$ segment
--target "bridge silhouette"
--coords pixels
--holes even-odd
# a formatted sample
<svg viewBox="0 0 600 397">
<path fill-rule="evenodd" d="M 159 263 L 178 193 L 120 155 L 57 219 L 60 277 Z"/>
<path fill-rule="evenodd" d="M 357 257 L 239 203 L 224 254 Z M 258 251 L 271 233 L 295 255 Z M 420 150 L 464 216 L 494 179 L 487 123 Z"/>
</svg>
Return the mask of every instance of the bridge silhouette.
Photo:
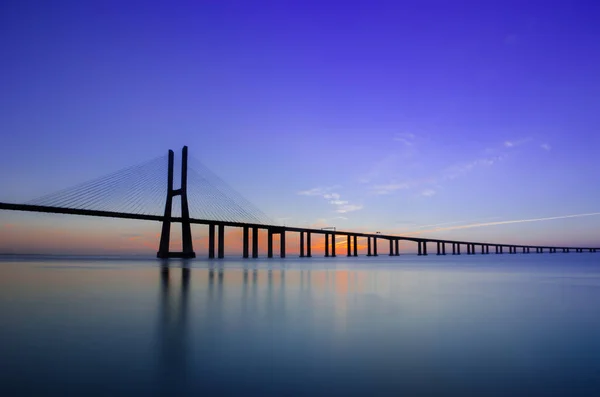
<svg viewBox="0 0 600 397">
<path fill-rule="evenodd" d="M 564 252 L 598 252 L 598 247 L 585 247 L 509 244 L 486 242 L 464 241 L 336 230 L 295 227 L 277 225 L 267 216 L 197 160 L 192 159 L 193 167 L 188 165 L 188 147 L 183 146 L 180 171 L 174 168 L 174 152 L 170 149 L 167 155 L 52 194 L 47 195 L 27 203 L 0 203 L 0 209 L 6 210 L 143 220 L 161 222 L 162 226 L 157 258 L 195 258 L 190 224 L 208 225 L 208 258 L 225 258 L 225 228 L 243 228 L 243 258 L 257 258 L 259 254 L 258 230 L 267 230 L 267 258 L 273 258 L 273 235 L 279 235 L 279 257 L 286 258 L 286 233 L 299 233 L 300 257 L 312 257 L 312 235 L 324 236 L 325 257 L 336 257 L 336 236 L 346 236 L 346 256 L 358 256 L 358 238 L 367 239 L 367 256 L 378 256 L 378 240 L 389 241 L 389 256 L 399 256 L 399 241 L 416 242 L 418 255 L 428 255 L 428 244 L 435 244 L 435 254 L 444 256 L 448 245 L 448 254 L 459 255 L 463 246 L 467 255 L 490 254 L 490 246 L 496 254 L 523 252 L 549 253 Z M 182 251 L 170 251 L 171 225 L 180 222 L 182 230 Z M 177 170 L 181 179 L 180 188 L 174 189 L 174 181 Z M 253 243 L 250 252 L 250 239 Z"/>
</svg>

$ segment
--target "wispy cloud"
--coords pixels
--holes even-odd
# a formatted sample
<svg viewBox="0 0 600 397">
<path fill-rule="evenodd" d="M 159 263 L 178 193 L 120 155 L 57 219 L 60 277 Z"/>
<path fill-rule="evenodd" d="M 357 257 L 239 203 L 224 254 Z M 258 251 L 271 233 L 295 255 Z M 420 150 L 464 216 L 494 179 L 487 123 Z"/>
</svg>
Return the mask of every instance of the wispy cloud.
<svg viewBox="0 0 600 397">
<path fill-rule="evenodd" d="M 503 160 L 505 156 L 499 155 L 496 156 L 486 157 L 478 159 L 472 161 L 453 165 L 447 168 L 442 172 L 443 176 L 443 179 L 454 179 L 459 177 L 479 167 L 488 167 L 493 165 Z"/>
<path fill-rule="evenodd" d="M 528 137 L 524 138 L 523 138 L 515 140 L 506 140 L 504 143 L 504 147 L 509 148 L 516 147 L 524 144 L 532 140 L 532 138 Z"/>
<path fill-rule="evenodd" d="M 593 213 L 577 214 L 569 215 L 539 218 L 526 219 L 503 221 L 493 222 L 477 223 L 464 225 L 445 227 L 440 227 L 428 230 L 424 230 L 411 232 L 413 234 L 419 234 L 423 233 L 464 229 L 482 227 L 494 226 L 519 223 L 534 222 L 554 220 L 563 219 L 583 217 L 594 216 L 600 215 L 600 212 Z"/>
<path fill-rule="evenodd" d="M 407 189 L 411 186 L 407 183 L 390 183 L 388 184 L 376 185 L 371 187 L 372 194 L 373 193 L 378 195 L 382 195 L 389 194 L 395 191 L 405 189 Z"/>
<path fill-rule="evenodd" d="M 420 194 L 421 196 L 428 197 L 434 196 L 436 193 L 436 191 L 432 189 L 424 189 Z"/>
<path fill-rule="evenodd" d="M 540 145 L 541 148 L 547 151 L 550 151 L 551 150 L 551 146 L 547 143 L 544 143 Z"/>
<path fill-rule="evenodd" d="M 317 187 L 310 189 L 298 192 L 297 194 L 299 195 L 314 196 L 322 196 L 330 192 L 335 189 L 337 189 L 341 187 L 340 185 L 333 185 L 335 186 L 323 187 Z"/>
<path fill-rule="evenodd" d="M 400 142 L 406 146 L 413 146 L 415 142 L 415 135 L 411 133 L 396 133 L 395 135 L 394 133 L 393 141 Z"/>
<path fill-rule="evenodd" d="M 363 205 L 343 204 L 344 205 L 339 205 L 336 211 L 338 213 L 346 213 L 355 211 L 359 210 L 363 208 Z"/>
<path fill-rule="evenodd" d="M 335 206 L 335 212 L 340 213 L 346 213 L 356 211 L 362 209 L 364 205 L 351 204 L 346 200 L 342 200 L 340 194 L 331 190 L 341 187 L 337 185 L 329 187 L 318 187 L 298 192 L 298 195 L 313 196 L 319 196 L 328 201 L 329 204 Z"/>
</svg>

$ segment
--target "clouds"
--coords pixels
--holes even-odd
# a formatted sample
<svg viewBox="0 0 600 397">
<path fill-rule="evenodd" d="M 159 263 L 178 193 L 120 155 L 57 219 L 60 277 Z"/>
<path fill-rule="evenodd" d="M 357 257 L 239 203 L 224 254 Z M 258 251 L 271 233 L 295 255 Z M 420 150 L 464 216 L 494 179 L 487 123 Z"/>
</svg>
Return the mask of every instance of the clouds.
<svg viewBox="0 0 600 397">
<path fill-rule="evenodd" d="M 503 160 L 505 156 L 499 155 L 494 156 L 484 157 L 467 162 L 456 164 L 449 167 L 442 171 L 442 178 L 451 180 L 460 177 L 469 172 L 477 168 L 482 167 L 489 167 Z"/>
<path fill-rule="evenodd" d="M 375 185 L 371 187 L 371 191 L 373 194 L 380 195 L 384 195 L 389 194 L 398 190 L 409 189 L 409 186 L 410 187 L 408 183 L 388 183 L 390 184 Z"/>
<path fill-rule="evenodd" d="M 396 133 L 395 135 L 394 133 L 393 141 L 399 142 L 406 146 L 410 147 L 414 146 L 415 142 L 415 135 L 411 133 Z"/>
<path fill-rule="evenodd" d="M 337 185 L 332 185 L 334 186 L 324 187 L 318 187 L 298 192 L 297 194 L 299 195 L 314 196 L 324 196 L 333 190 L 338 188 L 341 186 Z"/>
<path fill-rule="evenodd" d="M 531 141 L 533 139 L 529 137 L 525 137 L 527 138 L 523 138 L 515 140 L 505 140 L 504 143 L 504 147 L 509 148 L 513 148 L 519 146 L 520 146 Z"/>
<path fill-rule="evenodd" d="M 355 211 L 359 210 L 363 208 L 363 205 L 343 204 L 344 205 L 339 205 L 336 211 L 338 213 L 346 213 Z"/>
<path fill-rule="evenodd" d="M 367 179 L 360 181 L 371 185 L 367 187 L 372 195 L 410 194 L 414 197 L 431 197 L 438 194 L 445 186 L 453 181 L 477 170 L 481 172 L 500 163 L 525 150 L 532 150 L 535 142 L 534 138 L 526 136 L 512 139 L 499 140 L 495 146 L 479 149 L 479 156 L 475 153 L 471 160 L 454 162 L 444 166 L 443 162 L 447 154 L 445 150 L 440 150 L 439 146 L 432 148 L 433 142 L 429 143 L 422 148 L 429 154 L 420 158 L 413 158 L 410 163 L 405 161 L 401 164 L 399 160 L 406 160 L 395 154 L 386 155 L 372 167 L 378 172 L 372 172 Z M 417 136 L 407 133 L 400 133 L 393 135 L 392 140 L 401 144 L 403 148 L 408 148 L 414 152 Z M 538 140 L 537 146 L 546 151 L 552 150 L 550 144 L 546 142 L 540 144 Z M 428 166 L 429 175 L 422 172 Z M 435 164 L 439 169 L 432 168 L 429 164 Z M 412 166 L 410 173 L 406 171 Z M 448 159 L 455 158 L 449 155 Z M 388 177 L 387 181 L 383 178 Z"/>
<path fill-rule="evenodd" d="M 426 197 L 431 197 L 435 195 L 436 193 L 436 191 L 432 189 L 424 189 L 420 194 L 421 196 Z"/>
<path fill-rule="evenodd" d="M 330 205 L 334 206 L 334 212 L 342 214 L 359 210 L 363 208 L 363 205 L 359 204 L 352 204 L 347 200 L 342 200 L 340 194 L 332 190 L 340 188 L 339 184 L 334 186 L 326 187 L 317 187 L 310 189 L 298 192 L 297 195 L 314 196 L 319 196 L 326 200 Z M 348 219 L 344 217 L 338 217 L 338 218 Z"/>
<path fill-rule="evenodd" d="M 600 212 L 593 213 L 588 213 L 568 215 L 539 218 L 524 219 L 504 221 L 477 223 L 456 226 L 444 227 L 438 227 L 433 229 L 413 232 L 410 234 L 418 234 L 430 232 L 446 231 L 455 230 L 483 227 L 511 224 L 533 222 L 546 221 L 553 220 L 574 218 L 594 216 L 599 216 Z"/>
</svg>

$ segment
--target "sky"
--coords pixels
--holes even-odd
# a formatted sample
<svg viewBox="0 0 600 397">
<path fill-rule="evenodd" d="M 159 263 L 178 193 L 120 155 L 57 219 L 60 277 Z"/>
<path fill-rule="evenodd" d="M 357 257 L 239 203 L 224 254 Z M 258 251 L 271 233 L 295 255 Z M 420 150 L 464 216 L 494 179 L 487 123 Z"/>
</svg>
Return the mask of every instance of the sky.
<svg viewBox="0 0 600 397">
<path fill-rule="evenodd" d="M 0 202 L 24 202 L 156 157 L 188 145 L 191 153 L 279 224 L 440 238 L 520 244 L 600 245 L 600 136 L 597 130 L 600 123 L 600 3 L 592 1 L 217 1 L 213 2 L 101 1 L 19 1 L 2 1 L 0 16 L 0 127 L 2 155 L 0 159 Z M 4 212 L 0 212 L 0 252 L 151 253 L 158 247 L 158 223 Z M 195 226 L 194 237 L 198 253 L 206 250 L 205 230 Z M 241 242 L 228 238 L 228 252 L 238 252 Z M 289 237 L 290 251 L 295 249 L 297 237 Z"/>
</svg>

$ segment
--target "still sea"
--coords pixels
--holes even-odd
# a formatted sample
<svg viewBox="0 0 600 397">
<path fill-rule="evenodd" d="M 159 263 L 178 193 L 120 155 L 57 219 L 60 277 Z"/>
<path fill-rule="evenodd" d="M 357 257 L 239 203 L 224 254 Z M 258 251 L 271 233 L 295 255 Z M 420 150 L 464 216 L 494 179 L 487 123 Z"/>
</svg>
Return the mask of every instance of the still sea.
<svg viewBox="0 0 600 397">
<path fill-rule="evenodd" d="M 28 256 L 5 256 L 0 258 L 0 396 L 157 396 L 161 395 L 320 396 L 600 396 L 600 254 L 586 253 L 524 254 L 506 255 L 362 257 L 264 259 L 184 260 L 161 261 L 156 259 Z"/>
</svg>

